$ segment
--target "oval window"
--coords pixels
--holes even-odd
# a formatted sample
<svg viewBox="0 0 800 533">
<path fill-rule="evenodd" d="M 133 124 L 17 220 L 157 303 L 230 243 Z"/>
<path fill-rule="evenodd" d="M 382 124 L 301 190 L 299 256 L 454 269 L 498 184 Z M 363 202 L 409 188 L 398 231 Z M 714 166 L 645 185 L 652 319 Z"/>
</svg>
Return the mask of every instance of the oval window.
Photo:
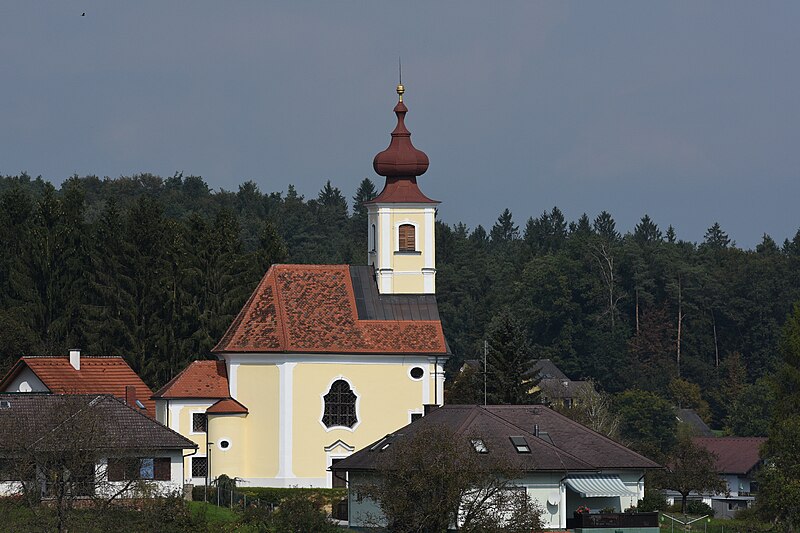
<svg viewBox="0 0 800 533">
<path fill-rule="evenodd" d="M 221 440 L 220 443 L 220 448 L 223 450 L 227 450 L 230 446 L 230 442 L 227 440 Z"/>
<path fill-rule="evenodd" d="M 424 374 L 424 370 L 420 367 L 413 367 L 410 371 L 410 376 L 414 379 L 420 379 L 422 378 Z"/>
</svg>

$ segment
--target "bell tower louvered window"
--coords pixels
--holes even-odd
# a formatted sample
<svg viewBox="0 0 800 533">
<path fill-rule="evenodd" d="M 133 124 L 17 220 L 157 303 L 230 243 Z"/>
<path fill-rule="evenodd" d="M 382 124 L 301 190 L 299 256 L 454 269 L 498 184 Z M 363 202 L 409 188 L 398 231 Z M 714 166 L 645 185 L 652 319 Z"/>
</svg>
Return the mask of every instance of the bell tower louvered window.
<svg viewBox="0 0 800 533">
<path fill-rule="evenodd" d="M 356 396 L 346 381 L 341 379 L 333 382 L 329 391 L 324 397 L 324 414 L 322 420 L 323 424 L 328 428 L 336 426 L 347 427 L 351 428 L 358 422 L 356 412 Z"/>
<path fill-rule="evenodd" d="M 398 251 L 403 252 L 412 252 L 416 251 L 415 240 L 415 227 L 410 224 L 403 224 L 399 226 L 398 239 Z"/>
</svg>

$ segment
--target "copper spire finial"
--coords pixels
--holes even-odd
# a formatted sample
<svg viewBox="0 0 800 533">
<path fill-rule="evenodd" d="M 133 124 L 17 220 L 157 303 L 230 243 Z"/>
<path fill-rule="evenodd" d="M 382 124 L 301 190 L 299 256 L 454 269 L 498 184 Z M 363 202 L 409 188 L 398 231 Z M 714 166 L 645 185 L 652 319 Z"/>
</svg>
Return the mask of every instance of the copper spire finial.
<svg viewBox="0 0 800 533">
<path fill-rule="evenodd" d="M 394 109 L 397 119 L 397 124 L 391 134 L 391 141 L 389 147 L 375 156 L 373 166 L 377 173 L 388 178 L 412 178 L 423 175 L 428 167 L 429 162 L 426 154 L 415 148 L 411 142 L 409 130 L 405 126 L 404 119 L 408 109 L 402 101 L 402 96 L 405 90 L 401 82 L 397 87 L 399 100 Z"/>
<path fill-rule="evenodd" d="M 402 66 L 401 59 L 399 56 L 398 60 L 399 72 L 399 82 L 396 89 L 399 98 L 399 102 L 403 102 L 403 94 L 405 91 L 404 87 L 402 83 Z"/>
</svg>

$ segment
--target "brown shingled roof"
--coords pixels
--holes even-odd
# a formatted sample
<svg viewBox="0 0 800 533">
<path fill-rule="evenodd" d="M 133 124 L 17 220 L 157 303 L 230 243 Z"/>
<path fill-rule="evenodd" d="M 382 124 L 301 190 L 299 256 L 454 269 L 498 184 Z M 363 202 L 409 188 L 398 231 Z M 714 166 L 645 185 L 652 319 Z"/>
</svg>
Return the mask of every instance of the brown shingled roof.
<svg viewBox="0 0 800 533">
<path fill-rule="evenodd" d="M 197 398 L 224 399 L 230 397 L 226 365 L 224 361 L 205 360 L 193 362 L 152 396 L 155 398 Z"/>
<path fill-rule="evenodd" d="M 767 439 L 762 437 L 696 437 L 692 440 L 697 444 L 709 450 L 717 456 L 717 471 L 721 474 L 747 474 L 760 463 L 760 449 Z"/>
<path fill-rule="evenodd" d="M 404 438 L 432 424 L 449 428 L 457 438 L 481 438 L 490 452 L 508 457 L 526 471 L 595 471 L 603 469 L 652 469 L 661 468 L 658 464 L 544 406 L 492 406 L 446 405 L 385 437 L 398 443 Z M 371 470 L 376 468 L 379 449 L 371 445 L 336 463 L 334 470 Z M 528 454 L 518 454 L 511 441 L 512 436 L 523 437 L 532 451 Z"/>
<path fill-rule="evenodd" d="M 81 355 L 80 360 L 80 370 L 76 370 L 70 363 L 69 356 L 22 356 L 0 382 L 0 391 L 4 390 L 18 374 L 28 367 L 53 394 L 110 394 L 124 401 L 126 397 L 126 386 L 135 387 L 137 397 L 145 406 L 147 415 L 153 417 L 155 413 L 155 403 L 151 399 L 152 391 L 133 370 L 121 356 L 89 356 Z"/>
<path fill-rule="evenodd" d="M 58 450 L 70 443 L 75 444 L 74 439 L 86 439 L 88 435 L 74 435 L 75 430 L 88 431 L 95 427 L 99 433 L 90 445 L 95 449 L 107 449 L 116 452 L 167 449 L 197 449 L 195 443 L 143 414 L 112 395 L 95 395 L 71 394 L 63 395 L 40 393 L 0 393 L 0 400 L 5 401 L 0 413 L 0 450 L 11 449 L 20 444 L 20 436 L 24 437 L 25 445 L 37 448 Z"/>
<path fill-rule="evenodd" d="M 272 265 L 241 311 L 213 351 L 217 353 L 236 352 L 360 353 L 379 354 L 447 354 L 447 348 L 440 320 L 359 320 L 350 272 L 348 265 Z"/>
</svg>

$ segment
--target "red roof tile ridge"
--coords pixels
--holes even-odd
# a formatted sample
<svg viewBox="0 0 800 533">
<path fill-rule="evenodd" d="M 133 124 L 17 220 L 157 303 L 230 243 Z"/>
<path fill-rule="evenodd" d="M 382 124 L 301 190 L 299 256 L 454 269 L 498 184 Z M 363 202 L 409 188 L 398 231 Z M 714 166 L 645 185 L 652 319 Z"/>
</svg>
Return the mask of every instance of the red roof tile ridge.
<svg viewBox="0 0 800 533">
<path fill-rule="evenodd" d="M 251 313 L 253 304 L 257 296 L 262 293 L 262 287 L 270 283 L 271 278 L 274 280 L 275 272 L 285 266 L 290 265 L 276 264 L 272 264 L 254 289 L 251 294 L 218 343 L 211 351 L 213 353 L 229 351 L 226 349 L 237 333 L 240 326 Z"/>
<path fill-rule="evenodd" d="M 345 271 L 344 274 L 345 285 L 348 296 L 351 312 L 351 316 L 356 323 L 360 322 L 359 321 L 356 303 L 355 298 L 355 294 L 351 276 L 349 272 L 349 266 L 345 265 L 341 269 Z M 367 322 L 366 320 L 361 322 Z"/>
<path fill-rule="evenodd" d="M 281 348 L 285 351 L 289 351 L 289 338 L 286 329 L 287 319 L 285 307 L 283 303 L 282 293 L 277 279 L 279 270 L 294 271 L 297 265 L 289 264 L 275 265 L 275 270 L 271 279 L 272 289 L 274 296 L 274 303 L 277 315 L 276 319 L 279 332 L 279 343 Z"/>
<path fill-rule="evenodd" d="M 522 432 L 527 436 L 538 440 L 534 441 L 543 444 L 547 447 L 551 448 L 557 455 L 563 467 L 563 460 L 562 455 L 579 463 L 584 465 L 590 469 L 594 469 L 596 467 L 583 459 L 574 455 L 543 439 L 533 434 L 528 430 L 503 417 L 498 414 L 493 412 L 487 408 L 483 408 L 488 414 L 508 426 L 514 427 Z M 503 406 L 506 407 L 524 407 L 522 406 Z M 543 406 L 532 406 L 529 407 L 545 407 Z M 488 407 L 498 407 L 496 406 L 485 406 Z M 566 465 L 563 469 L 567 470 Z M 480 408 L 483 406 L 477 406 Z"/>
</svg>

